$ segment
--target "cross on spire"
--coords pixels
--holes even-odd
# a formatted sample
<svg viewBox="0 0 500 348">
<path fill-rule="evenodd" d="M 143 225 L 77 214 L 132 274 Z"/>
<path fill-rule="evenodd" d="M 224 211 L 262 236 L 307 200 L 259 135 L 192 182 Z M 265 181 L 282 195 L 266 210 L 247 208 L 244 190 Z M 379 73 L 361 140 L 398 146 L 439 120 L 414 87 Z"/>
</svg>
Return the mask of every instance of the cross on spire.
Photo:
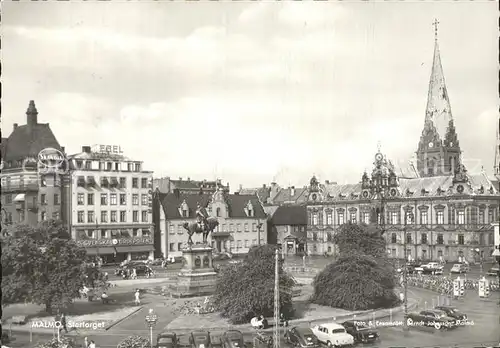
<svg viewBox="0 0 500 348">
<path fill-rule="evenodd" d="M 377 152 L 380 153 L 381 151 L 381 141 L 378 141 L 377 146 Z"/>
<path fill-rule="evenodd" d="M 434 27 L 435 35 L 435 39 L 437 42 L 438 32 L 438 28 L 439 22 L 436 18 L 432 24 Z"/>
</svg>

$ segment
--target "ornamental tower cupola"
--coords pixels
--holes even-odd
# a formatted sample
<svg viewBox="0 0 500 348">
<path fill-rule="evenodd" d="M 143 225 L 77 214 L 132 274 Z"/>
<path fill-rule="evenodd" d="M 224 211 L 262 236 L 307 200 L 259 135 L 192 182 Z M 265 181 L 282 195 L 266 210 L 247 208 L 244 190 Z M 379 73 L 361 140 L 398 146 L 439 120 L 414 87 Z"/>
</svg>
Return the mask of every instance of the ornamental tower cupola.
<svg viewBox="0 0 500 348">
<path fill-rule="evenodd" d="M 459 166 L 461 161 L 461 152 L 457 134 L 452 115 L 450 102 L 446 86 L 440 55 L 437 34 L 437 26 L 439 23 L 436 19 L 433 24 L 435 28 L 435 33 L 434 54 L 429 86 L 424 126 L 417 149 L 417 169 L 421 177 L 427 177 L 443 175 L 453 175 L 456 170 Z"/>
</svg>

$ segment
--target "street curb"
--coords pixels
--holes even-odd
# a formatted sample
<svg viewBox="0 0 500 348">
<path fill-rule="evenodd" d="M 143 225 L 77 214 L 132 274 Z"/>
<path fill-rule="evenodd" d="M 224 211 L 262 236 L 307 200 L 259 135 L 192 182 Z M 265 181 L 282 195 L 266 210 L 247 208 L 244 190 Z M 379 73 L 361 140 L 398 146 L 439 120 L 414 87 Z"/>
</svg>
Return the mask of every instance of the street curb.
<svg viewBox="0 0 500 348">
<path fill-rule="evenodd" d="M 130 317 L 134 315 L 140 311 L 145 307 L 143 306 L 141 306 L 129 314 L 124 317 L 121 318 L 104 328 L 104 331 L 108 331 L 108 330 L 122 322 Z"/>
</svg>

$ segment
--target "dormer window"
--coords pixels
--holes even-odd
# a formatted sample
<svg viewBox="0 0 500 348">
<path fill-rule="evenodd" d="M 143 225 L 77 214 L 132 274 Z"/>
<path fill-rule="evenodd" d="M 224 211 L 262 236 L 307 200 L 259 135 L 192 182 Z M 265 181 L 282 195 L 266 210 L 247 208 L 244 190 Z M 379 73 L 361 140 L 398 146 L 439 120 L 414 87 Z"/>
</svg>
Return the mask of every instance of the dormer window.
<svg viewBox="0 0 500 348">
<path fill-rule="evenodd" d="M 219 217 L 221 216 L 221 209 L 222 208 L 218 207 L 216 209 L 216 216 Z"/>
<path fill-rule="evenodd" d="M 441 195 L 443 192 L 443 191 L 439 186 L 437 190 L 437 195 Z"/>
<path fill-rule="evenodd" d="M 428 191 L 424 188 L 422 188 L 421 193 L 422 196 L 425 196 L 430 192 Z"/>
<path fill-rule="evenodd" d="M 182 217 L 188 217 L 188 210 L 184 209 L 182 209 Z"/>
<path fill-rule="evenodd" d="M 407 189 L 406 192 L 406 196 L 408 196 L 408 197 L 413 195 L 414 192 L 409 189 Z"/>
<path fill-rule="evenodd" d="M 179 208 L 179 214 L 184 218 L 190 217 L 189 216 L 189 208 L 185 200 L 184 200 Z"/>
<path fill-rule="evenodd" d="M 245 206 L 245 211 L 248 217 L 253 217 L 254 215 L 254 209 L 252 204 L 250 200 L 247 204 L 246 208 Z"/>
</svg>

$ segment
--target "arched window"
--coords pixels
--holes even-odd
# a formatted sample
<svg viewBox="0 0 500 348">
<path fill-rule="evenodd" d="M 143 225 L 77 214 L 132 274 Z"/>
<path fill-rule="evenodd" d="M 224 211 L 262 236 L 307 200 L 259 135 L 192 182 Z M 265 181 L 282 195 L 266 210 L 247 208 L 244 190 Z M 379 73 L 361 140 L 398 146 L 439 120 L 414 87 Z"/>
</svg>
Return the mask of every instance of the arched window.
<svg viewBox="0 0 500 348">
<path fill-rule="evenodd" d="M 219 217 L 221 216 L 221 210 L 219 206 L 217 209 L 216 207 L 216 216 Z"/>
</svg>

